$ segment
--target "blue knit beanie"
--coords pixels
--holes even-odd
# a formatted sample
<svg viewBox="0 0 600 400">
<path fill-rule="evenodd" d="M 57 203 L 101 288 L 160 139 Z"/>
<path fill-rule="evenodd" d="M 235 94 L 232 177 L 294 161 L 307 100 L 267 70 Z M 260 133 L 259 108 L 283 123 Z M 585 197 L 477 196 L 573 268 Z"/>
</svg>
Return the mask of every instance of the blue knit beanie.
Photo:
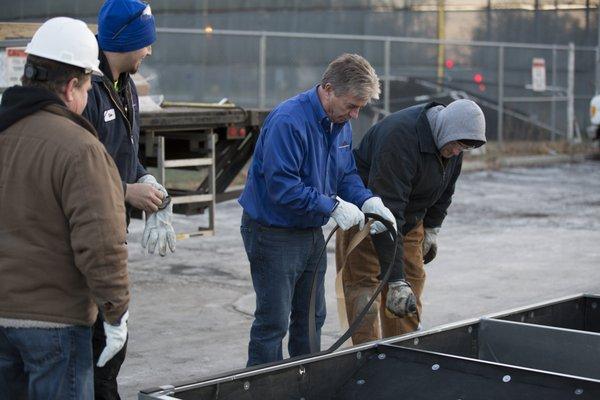
<svg viewBox="0 0 600 400">
<path fill-rule="evenodd" d="M 99 46 L 103 51 L 120 52 L 126 52 L 138 50 L 153 44 L 156 38 L 155 22 L 149 5 L 139 0 L 107 0 L 100 10 L 98 17 L 98 38 Z"/>
</svg>

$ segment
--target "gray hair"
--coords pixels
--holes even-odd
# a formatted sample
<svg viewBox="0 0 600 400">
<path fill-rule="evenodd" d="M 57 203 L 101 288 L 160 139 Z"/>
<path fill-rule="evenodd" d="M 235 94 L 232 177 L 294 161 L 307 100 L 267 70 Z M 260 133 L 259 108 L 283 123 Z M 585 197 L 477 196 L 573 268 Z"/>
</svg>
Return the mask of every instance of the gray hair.
<svg viewBox="0 0 600 400">
<path fill-rule="evenodd" d="M 362 100 L 370 101 L 372 99 L 377 100 L 381 91 L 378 77 L 374 69 L 366 59 L 357 54 L 349 54 L 345 53 L 338 57 L 329 64 L 322 77 L 321 86 L 323 87 L 328 83 L 331 85 L 336 96 L 341 96 L 349 93 Z"/>
</svg>

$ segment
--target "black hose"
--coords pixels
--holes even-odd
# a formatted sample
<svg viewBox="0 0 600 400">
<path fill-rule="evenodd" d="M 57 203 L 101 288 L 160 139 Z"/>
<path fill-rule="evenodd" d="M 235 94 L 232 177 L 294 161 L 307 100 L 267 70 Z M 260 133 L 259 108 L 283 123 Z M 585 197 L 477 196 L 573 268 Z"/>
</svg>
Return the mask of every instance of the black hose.
<svg viewBox="0 0 600 400">
<path fill-rule="evenodd" d="M 328 349 L 323 352 L 323 354 L 328 354 L 333 352 L 339 348 L 347 339 L 351 337 L 360 324 L 375 300 L 379 295 L 388 281 L 395 261 L 399 237 L 391 222 L 376 214 L 368 213 L 364 213 L 368 222 L 369 218 L 380 222 L 386 227 L 394 242 L 394 253 L 388 268 L 372 296 L 363 309 L 354 320 L 345 333 Z M 313 276 L 310 294 L 309 311 L 309 341 L 311 353 L 319 352 L 318 337 L 316 329 L 316 292 L 318 269 L 322 258 L 326 251 L 327 245 L 333 235 L 339 227 L 337 225 L 329 235 L 326 240 L 320 253 Z"/>
</svg>

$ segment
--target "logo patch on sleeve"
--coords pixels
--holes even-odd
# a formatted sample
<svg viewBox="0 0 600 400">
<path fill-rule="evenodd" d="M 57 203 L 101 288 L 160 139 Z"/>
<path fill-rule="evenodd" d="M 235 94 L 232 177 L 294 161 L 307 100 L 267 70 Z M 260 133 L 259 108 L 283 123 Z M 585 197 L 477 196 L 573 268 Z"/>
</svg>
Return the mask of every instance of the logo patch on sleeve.
<svg viewBox="0 0 600 400">
<path fill-rule="evenodd" d="M 116 116 L 115 111 L 114 109 L 104 110 L 104 121 L 107 122 L 114 120 L 115 120 Z"/>
</svg>

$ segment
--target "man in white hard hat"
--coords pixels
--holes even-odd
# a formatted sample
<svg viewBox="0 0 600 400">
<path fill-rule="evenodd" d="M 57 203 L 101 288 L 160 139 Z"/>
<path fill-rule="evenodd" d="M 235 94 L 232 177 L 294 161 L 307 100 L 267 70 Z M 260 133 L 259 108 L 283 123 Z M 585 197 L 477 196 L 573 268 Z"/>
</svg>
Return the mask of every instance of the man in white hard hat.
<svg viewBox="0 0 600 400">
<path fill-rule="evenodd" d="M 21 86 L 12 87 L 4 92 L 0 106 L 0 295 L 0 399 L 57 399 L 90 400 L 94 398 L 91 329 L 99 311 L 103 315 L 108 340 L 99 361 L 104 363 L 115 355 L 126 341 L 129 298 L 123 191 L 117 168 L 87 120 L 80 116 L 86 104 L 92 71 L 100 74 L 97 41 L 84 22 L 64 17 L 50 19 L 39 28 L 25 50 L 28 54 Z"/>
<path fill-rule="evenodd" d="M 155 21 L 149 5 L 139 0 L 108 0 L 103 3 L 98 16 L 98 39 L 101 76 L 92 76 L 92 87 L 83 116 L 89 120 L 98 132 L 98 136 L 115 162 L 121 178 L 128 223 L 132 207 L 145 211 L 147 216 L 145 228 L 142 237 L 142 245 L 151 253 L 157 252 L 162 256 L 175 249 L 175 235 L 172 225 L 172 208 L 167 191 L 141 164 L 138 156 L 140 128 L 139 123 L 139 105 L 136 87 L 130 75 L 136 73 L 145 57 L 151 55 L 151 46 L 156 39 Z M 96 367 L 94 376 L 95 400 L 119 400 L 117 377 L 125 358 L 127 344 L 107 365 Z M 94 327 L 93 339 L 94 359 L 99 357 L 105 345 L 104 325 L 101 314 Z"/>
</svg>

